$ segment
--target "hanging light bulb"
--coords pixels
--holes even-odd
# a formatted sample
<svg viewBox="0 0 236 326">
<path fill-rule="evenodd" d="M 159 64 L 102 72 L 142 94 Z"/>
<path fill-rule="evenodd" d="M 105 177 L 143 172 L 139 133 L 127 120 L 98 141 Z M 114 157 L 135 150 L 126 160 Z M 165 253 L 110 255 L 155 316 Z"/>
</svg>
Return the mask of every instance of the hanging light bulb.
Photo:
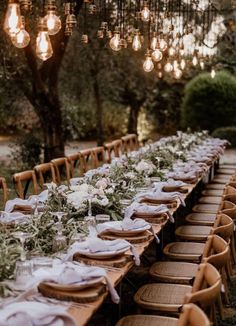
<svg viewBox="0 0 236 326">
<path fill-rule="evenodd" d="M 168 51 L 169 55 L 170 56 L 174 56 L 176 52 L 174 48 L 172 47 L 170 47 Z"/>
<path fill-rule="evenodd" d="M 20 7 L 19 3 L 15 0 L 9 0 L 4 22 L 4 31 L 11 36 L 19 32 L 21 27 L 21 20 Z"/>
<path fill-rule="evenodd" d="M 175 71 L 174 69 L 174 78 L 179 79 L 181 78 L 183 73 L 182 72 L 180 69 L 176 69 Z"/>
<path fill-rule="evenodd" d="M 147 22 L 150 20 L 151 13 L 149 9 L 147 1 L 144 1 L 144 6 L 142 11 L 141 12 L 141 17 L 142 21 Z"/>
<path fill-rule="evenodd" d="M 143 67 L 144 71 L 149 72 L 151 72 L 154 68 L 154 66 L 151 55 L 150 56 L 150 51 L 147 51 L 146 58 L 144 62 Z"/>
<path fill-rule="evenodd" d="M 48 34 L 47 28 L 44 22 L 44 20 L 42 17 L 39 22 L 39 31 L 36 40 L 36 54 L 41 60 L 45 61 L 50 58 L 53 54 L 53 51 L 49 35 Z"/>
<path fill-rule="evenodd" d="M 55 10 L 49 10 L 48 9 L 47 14 L 45 17 L 46 24 L 48 29 L 48 34 L 50 35 L 54 35 L 58 33 L 61 28 L 61 21 L 59 17 L 55 14 Z"/>
<path fill-rule="evenodd" d="M 200 61 L 200 64 L 201 70 L 204 70 L 205 66 L 205 64 L 202 58 Z"/>
<path fill-rule="evenodd" d="M 175 70 L 179 69 L 179 67 L 178 69 L 179 65 L 177 61 L 178 60 L 174 60 L 173 65 L 173 69 Z"/>
<path fill-rule="evenodd" d="M 211 78 L 214 79 L 216 75 L 216 72 L 214 68 L 212 68 L 211 73 Z"/>
<path fill-rule="evenodd" d="M 195 54 L 192 60 L 193 67 L 194 65 L 196 67 L 198 63 L 198 59 L 196 55 Z"/>
<path fill-rule="evenodd" d="M 136 30 L 133 40 L 132 45 L 133 50 L 135 51 L 139 51 L 142 47 L 141 39 L 139 30 Z"/>
<path fill-rule="evenodd" d="M 27 47 L 30 41 L 30 37 L 29 33 L 25 30 L 24 18 L 22 15 L 21 19 L 21 23 L 22 22 L 20 31 L 16 34 L 14 34 L 11 38 L 11 40 L 14 46 L 16 46 L 18 48 L 23 48 Z"/>
<path fill-rule="evenodd" d="M 155 49 L 152 54 L 152 57 L 153 61 L 158 62 L 162 60 L 163 56 L 162 52 L 158 49 Z"/>
<path fill-rule="evenodd" d="M 151 48 L 154 52 L 157 46 L 158 42 L 158 40 L 156 34 L 156 32 L 155 32 L 152 38 L 150 48 L 151 46 Z"/>
<path fill-rule="evenodd" d="M 163 75 L 162 71 L 158 71 L 157 75 L 159 79 L 160 77 L 160 80 L 163 76 Z"/>
<path fill-rule="evenodd" d="M 116 52 L 121 50 L 120 41 L 120 31 L 119 33 L 118 28 L 117 26 L 114 32 L 114 36 L 111 39 L 109 43 L 112 50 L 115 51 L 116 51 Z"/>
<path fill-rule="evenodd" d="M 185 59 L 181 59 L 180 66 L 181 69 L 184 70 L 186 66 L 186 63 Z"/>
<path fill-rule="evenodd" d="M 161 51 L 165 51 L 167 48 L 167 43 L 163 38 L 159 40 L 161 41 L 159 43 L 160 49 Z"/>
<path fill-rule="evenodd" d="M 165 72 L 169 73 L 173 71 L 173 67 L 171 63 L 169 62 L 167 62 L 164 67 Z"/>
</svg>

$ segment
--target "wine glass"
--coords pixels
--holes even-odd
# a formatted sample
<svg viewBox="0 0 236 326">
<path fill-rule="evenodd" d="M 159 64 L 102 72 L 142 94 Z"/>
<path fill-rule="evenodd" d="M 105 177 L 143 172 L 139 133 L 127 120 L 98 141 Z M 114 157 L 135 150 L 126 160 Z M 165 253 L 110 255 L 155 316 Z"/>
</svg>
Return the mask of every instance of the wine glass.
<svg viewBox="0 0 236 326">
<path fill-rule="evenodd" d="M 74 230 L 70 239 L 70 245 L 74 243 L 75 242 L 81 242 L 85 241 L 86 237 L 85 233 L 81 232 L 78 232 L 77 226 L 77 222 L 75 221 L 73 222 L 74 228 Z"/>
<path fill-rule="evenodd" d="M 91 237 L 96 236 L 96 223 L 95 216 L 92 215 L 92 199 L 91 195 L 88 195 L 88 215 L 84 217 L 84 220 L 87 226 L 87 227 L 89 234 L 88 236 Z"/>
<path fill-rule="evenodd" d="M 26 252 L 24 248 L 25 240 L 31 237 L 32 235 L 30 233 L 19 231 L 17 231 L 13 233 L 13 235 L 15 238 L 20 240 L 21 246 L 21 254 L 20 259 L 23 263 L 26 259 Z"/>
<path fill-rule="evenodd" d="M 67 240 L 65 236 L 64 236 L 62 232 L 63 228 L 62 223 L 62 217 L 68 214 L 65 212 L 57 211 L 59 212 L 51 212 L 49 213 L 53 216 L 56 216 L 58 220 L 57 229 L 57 235 L 54 237 L 53 242 L 52 248 L 54 252 L 60 251 L 64 249 L 67 245 Z"/>
</svg>

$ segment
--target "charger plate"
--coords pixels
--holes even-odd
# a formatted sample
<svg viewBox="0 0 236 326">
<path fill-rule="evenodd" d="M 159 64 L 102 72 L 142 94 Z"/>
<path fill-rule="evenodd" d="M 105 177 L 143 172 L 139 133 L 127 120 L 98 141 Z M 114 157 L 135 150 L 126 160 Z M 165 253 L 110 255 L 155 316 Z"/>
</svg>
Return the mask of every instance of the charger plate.
<svg viewBox="0 0 236 326">
<path fill-rule="evenodd" d="M 82 281 L 77 284 L 61 284 L 50 282 L 41 282 L 49 288 L 61 291 L 71 291 L 69 292 L 79 291 L 84 289 L 90 287 L 98 286 L 104 279 L 104 277 L 97 277 L 87 281 Z"/>
<path fill-rule="evenodd" d="M 146 241 L 150 240 L 153 236 L 153 234 L 149 231 L 147 230 L 140 234 L 136 235 L 128 235 L 130 236 L 124 235 L 126 236 L 122 235 L 122 236 L 112 234 L 109 232 L 103 232 L 103 233 L 99 235 L 99 237 L 105 240 L 123 239 L 124 239 L 133 244 L 138 243 L 146 242 Z"/>
<path fill-rule="evenodd" d="M 112 258 L 106 259 L 100 260 L 102 259 L 92 259 L 84 256 L 78 253 L 75 253 L 73 257 L 73 260 L 83 263 L 84 263 L 87 265 L 93 266 L 97 266 L 101 265 L 104 266 L 108 266 L 120 268 L 124 267 L 127 263 L 128 262 L 132 260 L 132 256 L 131 255 L 127 255 L 117 256 Z"/>
<path fill-rule="evenodd" d="M 67 301 L 71 301 L 81 303 L 87 303 L 95 301 L 104 293 L 106 292 L 106 285 L 104 284 L 100 284 L 94 287 L 92 287 L 80 290 L 75 292 L 71 291 L 57 290 L 43 283 L 40 283 L 38 287 L 39 292 L 43 294 L 44 296 L 57 299 L 58 300 Z"/>
</svg>

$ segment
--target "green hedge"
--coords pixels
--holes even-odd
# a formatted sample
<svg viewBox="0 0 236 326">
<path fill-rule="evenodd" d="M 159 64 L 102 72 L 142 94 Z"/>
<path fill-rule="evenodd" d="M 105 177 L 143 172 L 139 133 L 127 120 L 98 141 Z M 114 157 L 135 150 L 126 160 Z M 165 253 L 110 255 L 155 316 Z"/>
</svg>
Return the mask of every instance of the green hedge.
<svg viewBox="0 0 236 326">
<path fill-rule="evenodd" d="M 236 148 L 236 126 L 232 126 L 232 127 L 219 128 L 215 130 L 214 131 L 212 134 L 213 137 L 219 138 L 226 139 L 230 142 L 232 147 Z"/>
<path fill-rule="evenodd" d="M 182 124 L 184 128 L 190 127 L 194 130 L 201 129 L 206 129 L 212 131 L 218 128 L 228 126 L 236 125 L 236 78 L 227 72 L 221 71 L 216 74 L 215 78 L 211 78 L 210 73 L 204 73 L 197 76 L 188 83 L 185 88 L 185 93 L 182 104 L 181 113 Z"/>
</svg>

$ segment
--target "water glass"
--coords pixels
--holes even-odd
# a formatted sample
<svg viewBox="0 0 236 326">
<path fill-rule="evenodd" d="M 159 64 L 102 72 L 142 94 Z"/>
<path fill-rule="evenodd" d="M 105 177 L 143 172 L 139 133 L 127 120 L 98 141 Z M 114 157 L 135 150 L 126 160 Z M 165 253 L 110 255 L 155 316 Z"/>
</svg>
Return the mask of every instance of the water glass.
<svg viewBox="0 0 236 326">
<path fill-rule="evenodd" d="M 33 268 L 32 267 L 32 261 L 28 260 L 24 260 L 26 261 L 18 261 L 16 262 L 15 275 L 16 284 L 18 285 L 22 285 L 26 284 L 29 280 L 29 279 L 32 275 Z"/>
<path fill-rule="evenodd" d="M 49 257 L 42 257 L 38 256 L 40 257 L 34 257 L 32 263 L 33 261 L 33 271 L 35 271 L 41 268 L 52 268 L 53 264 L 53 259 Z"/>
<path fill-rule="evenodd" d="M 109 222 L 110 220 L 110 215 L 106 214 L 97 214 L 95 218 L 96 222 L 96 224 L 100 224 L 102 223 Z"/>
<path fill-rule="evenodd" d="M 80 232 L 77 232 L 73 234 L 70 240 L 70 243 L 71 245 L 76 242 L 82 242 L 86 240 L 86 235 L 84 233 Z"/>
</svg>

